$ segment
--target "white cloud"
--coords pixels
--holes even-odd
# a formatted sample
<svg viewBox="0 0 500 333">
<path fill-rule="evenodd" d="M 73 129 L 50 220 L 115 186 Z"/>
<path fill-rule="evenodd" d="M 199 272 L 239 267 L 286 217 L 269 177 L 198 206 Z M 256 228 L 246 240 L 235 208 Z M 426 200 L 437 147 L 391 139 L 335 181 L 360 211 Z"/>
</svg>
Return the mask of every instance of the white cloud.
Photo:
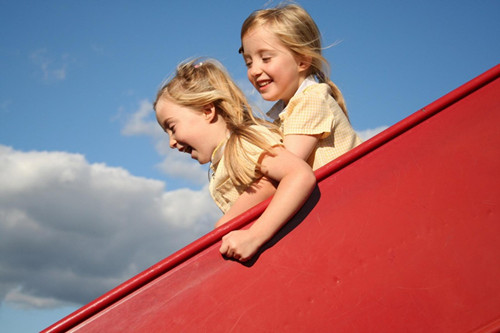
<svg viewBox="0 0 500 333">
<path fill-rule="evenodd" d="M 89 164 L 83 156 L 61 152 L 20 152 L 0 144 L 0 299 L 15 305 L 29 307 L 51 307 L 68 303 L 83 304 L 88 302 L 191 242 L 212 229 L 220 214 L 205 187 L 197 191 L 185 189 L 166 192 L 164 182 L 132 176 L 124 169 L 111 167 L 101 164 Z"/>
<path fill-rule="evenodd" d="M 39 49 L 31 54 L 30 58 L 35 65 L 39 68 L 41 72 L 42 78 L 45 82 L 60 81 L 66 79 L 68 63 L 69 56 L 65 54 L 61 56 L 59 60 L 56 60 L 55 58 L 48 55 L 48 51 L 45 49 Z"/>
<path fill-rule="evenodd" d="M 122 130 L 122 134 L 131 136 L 134 135 L 143 135 L 150 136 L 156 139 L 162 138 L 165 134 L 164 132 L 158 124 L 154 116 L 154 112 L 152 108 L 152 103 L 146 100 L 140 101 L 138 109 L 131 114 L 127 116 L 126 122 Z"/>
<path fill-rule="evenodd" d="M 50 297 L 38 297 L 27 294 L 22 291 L 20 287 L 8 290 L 6 297 L 5 298 L 5 302 L 9 304 L 13 305 L 18 308 L 30 309 L 31 308 L 40 308 L 38 309 L 47 308 L 56 308 L 66 303 L 54 298 Z M 72 303 L 68 303 L 68 305 L 72 305 Z"/>
<path fill-rule="evenodd" d="M 356 131 L 360 138 L 365 141 L 388 128 L 388 126 L 381 126 L 371 129 L 367 129 L 359 131 Z"/>
</svg>

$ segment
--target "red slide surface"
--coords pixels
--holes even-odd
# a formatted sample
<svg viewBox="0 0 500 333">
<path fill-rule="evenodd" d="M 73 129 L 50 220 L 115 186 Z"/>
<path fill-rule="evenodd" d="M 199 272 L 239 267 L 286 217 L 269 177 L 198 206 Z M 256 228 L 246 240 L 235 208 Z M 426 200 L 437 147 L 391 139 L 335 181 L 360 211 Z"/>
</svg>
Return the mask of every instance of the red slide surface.
<svg viewBox="0 0 500 333">
<path fill-rule="evenodd" d="M 370 332 L 497 332 L 500 328 L 500 64 L 386 130 L 317 171 L 318 186 L 304 208 L 247 265 L 223 259 L 218 251 L 221 237 L 230 230 L 248 227 L 266 206 L 264 202 L 232 221 L 208 234 L 49 327 L 44 332 Z"/>
</svg>

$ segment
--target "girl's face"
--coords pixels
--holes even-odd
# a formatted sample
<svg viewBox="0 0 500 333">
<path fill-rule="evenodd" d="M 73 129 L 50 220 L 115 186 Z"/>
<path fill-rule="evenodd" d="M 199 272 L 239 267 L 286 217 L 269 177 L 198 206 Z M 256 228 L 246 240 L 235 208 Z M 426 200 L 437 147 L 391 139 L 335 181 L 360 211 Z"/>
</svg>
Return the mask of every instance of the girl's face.
<svg viewBox="0 0 500 333">
<path fill-rule="evenodd" d="M 282 100 L 287 104 L 305 78 L 309 64 L 295 56 L 291 52 L 278 38 L 275 34 L 270 31 L 264 26 L 260 26 L 249 30 L 242 39 L 243 55 L 247 68 L 248 79 L 259 92 L 265 100 L 272 101 Z"/>
<path fill-rule="evenodd" d="M 217 146 L 225 137 L 225 123 L 221 124 L 217 119 L 214 108 L 209 106 L 200 110 L 179 105 L 166 98 L 161 98 L 156 105 L 156 113 L 157 119 L 161 127 L 166 131 L 169 136 L 169 144 L 172 149 L 176 149 L 182 152 L 190 154 L 192 158 L 197 160 L 201 165 L 210 162 L 214 150 Z"/>
</svg>

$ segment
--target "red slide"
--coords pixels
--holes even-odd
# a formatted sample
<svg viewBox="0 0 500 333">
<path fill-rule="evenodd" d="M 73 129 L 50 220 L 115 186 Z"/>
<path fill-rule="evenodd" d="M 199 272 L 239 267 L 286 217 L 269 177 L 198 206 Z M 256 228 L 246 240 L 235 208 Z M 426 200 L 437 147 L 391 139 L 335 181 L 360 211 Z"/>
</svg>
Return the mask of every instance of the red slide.
<svg viewBox="0 0 500 333">
<path fill-rule="evenodd" d="M 223 258 L 218 252 L 221 237 L 232 229 L 247 228 L 266 206 L 264 202 L 227 224 L 213 231 L 47 328 L 43 332 L 372 332 L 500 332 L 500 64 L 398 123 L 317 171 L 318 186 L 305 206 L 258 254 L 251 262 L 243 264 Z"/>
</svg>

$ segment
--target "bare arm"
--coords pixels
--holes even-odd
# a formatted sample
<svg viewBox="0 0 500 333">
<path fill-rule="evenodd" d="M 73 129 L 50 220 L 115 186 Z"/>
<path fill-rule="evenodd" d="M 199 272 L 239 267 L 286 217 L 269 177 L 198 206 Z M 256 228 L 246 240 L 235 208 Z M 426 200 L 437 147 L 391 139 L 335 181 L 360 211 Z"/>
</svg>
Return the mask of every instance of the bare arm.
<svg viewBox="0 0 500 333">
<path fill-rule="evenodd" d="M 284 139 L 284 144 L 286 149 L 299 157 L 304 160 L 307 160 L 313 151 L 317 144 L 319 140 L 320 135 L 309 135 L 295 134 L 293 135 L 286 135 Z"/>
<path fill-rule="evenodd" d="M 316 184 L 316 178 L 309 165 L 303 160 L 299 158 L 282 147 L 273 148 L 274 156 L 267 154 L 264 155 L 261 166 L 261 172 L 269 178 L 279 182 L 276 192 L 269 205 L 263 213 L 249 229 L 232 231 L 223 237 L 220 252 L 228 257 L 232 257 L 241 261 L 245 261 L 251 258 L 263 244 L 271 238 L 302 206 L 310 195 Z"/>
<path fill-rule="evenodd" d="M 268 198 L 274 194 L 276 190 L 275 185 L 266 177 L 261 177 L 248 188 L 245 192 L 241 194 L 228 211 L 216 222 L 215 226 L 216 228 L 224 224 L 247 210 Z"/>
</svg>

